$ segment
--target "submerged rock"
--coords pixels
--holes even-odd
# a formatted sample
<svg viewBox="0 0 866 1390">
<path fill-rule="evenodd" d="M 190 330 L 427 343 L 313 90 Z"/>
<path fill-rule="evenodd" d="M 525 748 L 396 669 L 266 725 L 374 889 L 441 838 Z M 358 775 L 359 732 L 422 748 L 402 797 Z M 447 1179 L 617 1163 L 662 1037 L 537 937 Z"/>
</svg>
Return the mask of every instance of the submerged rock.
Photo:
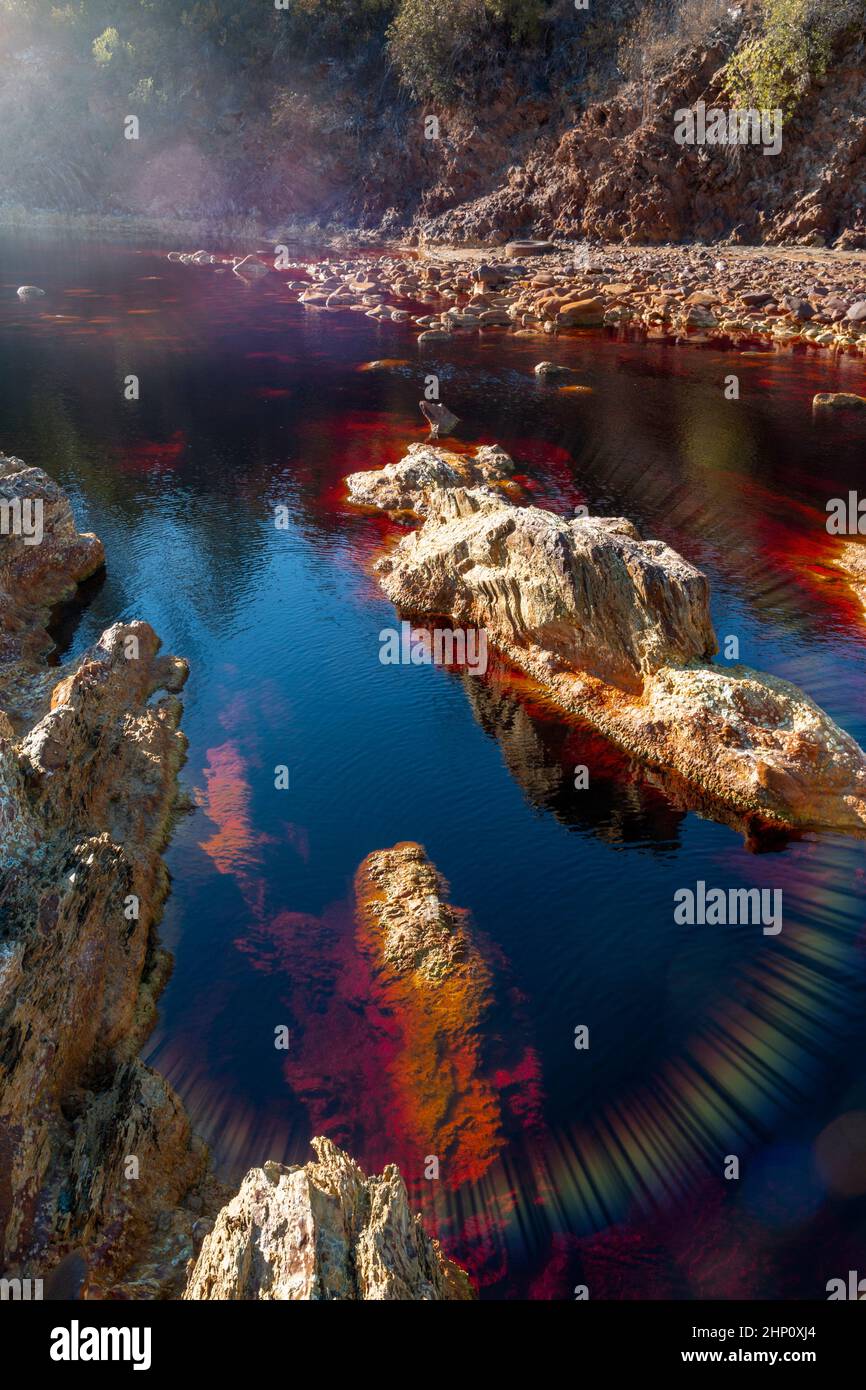
<svg viewBox="0 0 866 1390">
<path fill-rule="evenodd" d="M 472 1299 L 473 1293 L 467 1274 L 443 1255 L 437 1243 L 426 1235 L 419 1216 L 411 1214 L 405 1185 L 397 1169 L 390 1164 L 381 1175 L 368 1177 L 349 1157 L 326 1138 L 312 1139 L 317 1158 L 304 1166 L 287 1167 L 272 1161 L 248 1173 L 235 1197 L 220 1212 L 188 1276 L 185 1300 L 298 1300 L 451 1301 Z"/>
<path fill-rule="evenodd" d="M 45 296 L 45 291 L 38 287 L 31 285 L 25 285 L 17 288 L 17 295 L 20 300 L 27 302 Z"/>
<path fill-rule="evenodd" d="M 503 1145 L 500 1095 L 485 1063 L 486 1020 L 493 993 L 492 970 L 478 942 L 469 912 L 448 903 L 448 886 L 419 844 L 408 842 L 368 855 L 355 878 L 359 946 L 370 964 L 376 1011 L 393 1022 L 395 1052 L 389 1070 L 400 1127 L 409 1150 L 415 1152 L 419 1175 L 424 1155 L 435 1154 L 441 1165 L 440 1177 L 451 1186 L 480 1180 Z"/>
<path fill-rule="evenodd" d="M 719 667 L 709 663 L 718 646 L 709 616 L 707 578 L 660 541 L 642 541 L 630 521 L 589 516 L 568 521 L 540 508 L 514 506 L 490 490 L 445 485 L 424 495 L 426 521 L 376 564 L 382 587 L 399 608 L 413 614 L 449 615 L 455 623 L 484 627 L 490 640 L 555 699 L 647 763 L 673 771 L 726 807 L 790 826 L 818 826 L 858 832 L 866 830 L 866 753 L 796 686 L 738 665 Z"/>
<path fill-rule="evenodd" d="M 866 410 L 866 397 L 851 393 L 817 393 L 813 399 L 813 410 L 817 412 L 826 411 L 861 411 Z"/>
</svg>

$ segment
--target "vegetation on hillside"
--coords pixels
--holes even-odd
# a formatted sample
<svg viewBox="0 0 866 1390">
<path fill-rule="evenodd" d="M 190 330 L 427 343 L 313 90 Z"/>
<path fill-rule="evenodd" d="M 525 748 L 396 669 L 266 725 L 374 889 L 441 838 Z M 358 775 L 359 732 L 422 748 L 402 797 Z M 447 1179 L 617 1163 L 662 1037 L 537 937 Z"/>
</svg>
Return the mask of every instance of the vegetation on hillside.
<svg viewBox="0 0 866 1390">
<path fill-rule="evenodd" d="M 735 105 L 770 110 L 779 109 L 790 116 L 808 89 L 827 74 L 835 48 L 840 38 L 866 19 L 866 0 L 764 0 L 757 33 L 736 52 L 727 67 L 725 82 L 727 94 Z"/>
<path fill-rule="evenodd" d="M 272 0 L 0 0 L 0 204 L 67 211 L 152 210 L 195 217 L 312 209 L 346 195 L 372 207 L 383 170 L 400 185 L 411 132 L 429 112 L 448 110 L 495 137 L 503 102 L 516 111 L 524 101 L 560 130 L 576 120 L 588 102 L 608 99 L 622 83 L 633 84 L 649 116 L 657 82 L 683 49 L 713 42 L 745 5 L 744 36 L 726 71 L 731 102 L 790 109 L 824 75 L 840 37 L 866 18 L 866 0 L 648 0 L 593 0 L 584 11 L 571 0 L 282 0 L 280 9 Z M 142 137 L 136 146 L 123 139 L 126 116 L 137 115 Z"/>
</svg>

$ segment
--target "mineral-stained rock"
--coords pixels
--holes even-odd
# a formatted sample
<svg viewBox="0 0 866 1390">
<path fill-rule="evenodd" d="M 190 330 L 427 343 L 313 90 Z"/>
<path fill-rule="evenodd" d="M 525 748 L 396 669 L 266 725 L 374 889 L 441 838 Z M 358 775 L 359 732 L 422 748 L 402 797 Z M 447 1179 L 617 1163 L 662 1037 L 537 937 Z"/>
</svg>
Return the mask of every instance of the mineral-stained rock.
<svg viewBox="0 0 866 1390">
<path fill-rule="evenodd" d="M 741 813 L 793 826 L 820 826 L 860 832 L 866 829 L 866 755 L 856 742 L 794 685 L 740 666 L 715 667 L 708 662 L 717 646 L 709 615 L 707 578 L 659 541 L 642 541 L 629 521 L 603 518 L 563 519 L 538 508 L 512 506 L 483 489 L 449 488 L 426 495 L 427 520 L 376 564 L 383 589 L 401 609 L 411 614 L 448 615 L 458 624 L 482 626 L 495 646 L 537 681 L 561 705 L 579 715 L 647 763 L 673 771 L 720 803 Z"/>
<path fill-rule="evenodd" d="M 473 456 L 458 454 L 425 444 L 414 444 L 402 461 L 377 470 L 358 472 L 348 476 L 346 482 L 351 500 L 356 504 L 373 507 L 395 517 L 402 515 L 420 517 L 426 514 L 428 496 L 444 488 L 487 486 L 503 487 L 512 496 L 518 495 L 518 489 L 509 479 L 515 468 L 513 462 L 497 445 L 481 446 Z"/>
<path fill-rule="evenodd" d="M 459 418 L 440 402 L 430 402 L 422 400 L 418 403 L 422 413 L 428 421 L 431 427 L 430 431 L 432 438 L 438 438 L 441 432 L 447 435 L 452 433 L 459 422 Z"/>
<path fill-rule="evenodd" d="M 392 1164 L 379 1176 L 369 1177 L 344 1153 L 324 1137 L 312 1140 L 318 1159 L 302 1167 L 286 1167 L 272 1161 L 248 1173 L 235 1197 L 221 1210 L 190 1272 L 184 1298 L 191 1300 L 381 1300 L 456 1301 L 474 1297 L 467 1275 L 441 1253 L 437 1242 L 426 1236 L 419 1216 L 412 1216 L 404 1182 Z"/>
<path fill-rule="evenodd" d="M 408 842 L 368 855 L 355 876 L 359 946 L 370 962 L 376 1008 L 394 1021 L 395 1051 L 390 1075 L 403 1134 L 419 1156 L 435 1152 L 441 1160 L 443 1177 L 451 1184 L 480 1179 L 503 1143 L 499 1098 L 484 1065 L 485 1018 L 492 999 L 492 971 L 473 934 L 470 915 L 447 902 L 447 885 L 418 844 Z"/>
</svg>

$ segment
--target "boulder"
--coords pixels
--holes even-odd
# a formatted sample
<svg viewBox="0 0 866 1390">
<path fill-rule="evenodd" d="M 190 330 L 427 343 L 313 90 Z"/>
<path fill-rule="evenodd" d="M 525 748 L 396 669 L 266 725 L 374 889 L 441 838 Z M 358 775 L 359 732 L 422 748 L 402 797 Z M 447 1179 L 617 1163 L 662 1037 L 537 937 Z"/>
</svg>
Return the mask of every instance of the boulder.
<svg viewBox="0 0 866 1390">
<path fill-rule="evenodd" d="M 704 658 L 717 649 L 709 614 L 707 578 L 660 541 L 643 542 L 631 523 L 623 519 L 597 518 L 564 519 L 540 508 L 511 506 L 488 490 L 452 488 L 426 493 L 426 522 L 421 530 L 406 537 L 396 551 L 377 566 L 386 593 L 411 612 L 449 614 L 456 622 L 486 627 L 490 639 L 509 650 L 540 649 L 564 663 L 624 689 L 639 691 L 645 677 L 666 664 Z"/>
<path fill-rule="evenodd" d="M 422 400 L 418 402 L 420 410 L 430 424 L 430 433 L 432 438 L 438 438 L 441 433 L 452 434 L 460 419 L 450 411 L 440 402 Z"/>
<path fill-rule="evenodd" d="M 372 507 L 394 516 L 409 514 L 421 518 L 427 513 L 427 497 L 442 490 L 464 487 L 503 486 L 514 496 L 518 492 L 510 477 L 514 470 L 513 460 L 496 445 L 479 447 L 473 455 L 456 454 L 425 444 L 414 444 L 400 462 L 379 469 L 359 472 L 349 475 L 346 480 L 350 500 L 358 505 Z"/>
<path fill-rule="evenodd" d="M 566 520 L 540 508 L 516 506 L 489 488 L 447 487 L 425 493 L 426 520 L 375 565 L 383 589 L 399 608 L 413 615 L 447 614 L 457 623 L 484 628 L 492 644 L 539 683 L 549 698 L 581 717 L 648 764 L 680 777 L 703 796 L 702 809 L 740 825 L 752 819 L 789 826 L 830 828 L 861 834 L 866 830 L 866 753 L 795 685 L 741 666 L 714 666 L 710 660 L 717 646 L 710 616 L 707 578 L 660 541 L 643 541 L 628 520 L 593 517 Z"/>
</svg>

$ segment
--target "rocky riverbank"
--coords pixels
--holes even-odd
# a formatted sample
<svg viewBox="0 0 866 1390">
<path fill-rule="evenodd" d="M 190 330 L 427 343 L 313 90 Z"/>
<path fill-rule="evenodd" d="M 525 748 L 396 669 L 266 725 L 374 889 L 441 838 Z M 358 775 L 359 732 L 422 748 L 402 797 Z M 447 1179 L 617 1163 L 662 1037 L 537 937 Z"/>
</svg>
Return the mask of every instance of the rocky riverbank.
<svg viewBox="0 0 866 1390">
<path fill-rule="evenodd" d="M 0 1271 L 6 1279 L 42 1280 L 45 1297 L 150 1299 L 180 1296 L 187 1270 L 229 1194 L 211 1173 L 207 1152 L 171 1087 L 137 1055 L 155 1020 L 157 1000 L 171 964 L 155 933 L 169 884 L 161 854 L 176 810 L 178 772 L 186 753 L 178 695 L 188 672 L 182 659 L 159 655 L 159 638 L 145 622 L 115 623 L 83 657 L 64 668 L 46 666 L 49 609 L 104 563 L 98 538 L 78 533 L 67 498 L 45 472 L 0 458 L 0 697 L 8 712 L 0 712 Z M 262 1246 L 238 1297 L 468 1298 L 468 1279 L 440 1254 L 409 1213 L 405 1188 L 393 1167 L 379 1179 L 366 1179 L 347 1156 L 320 1140 L 318 1166 L 308 1165 L 310 1207 L 294 1209 L 295 1225 L 267 1229 L 268 1255 L 288 1270 L 326 1204 L 332 1230 L 345 1233 L 344 1282 L 303 1283 L 304 1253 L 291 1287 L 275 1293 Z M 226 1227 L 223 1215 L 186 1297 L 220 1297 L 204 1274 Z M 253 1173 L 236 1200 L 244 1207 L 257 1180 Z M 274 1178 L 280 1199 L 287 1185 Z"/>
<path fill-rule="evenodd" d="M 310 310 L 363 313 L 382 322 L 410 323 L 419 329 L 418 343 L 443 349 L 466 334 L 504 330 L 541 341 L 590 329 L 621 329 L 675 342 L 745 348 L 757 346 L 820 351 L 857 356 L 866 354 L 866 255 L 837 253 L 811 253 L 701 246 L 642 248 L 514 241 L 493 261 L 482 253 L 424 249 L 406 254 L 324 259 L 302 267 L 304 278 L 286 278 L 287 288 Z M 191 267 L 221 266 L 251 280 L 268 275 L 275 263 L 272 248 L 262 249 L 257 257 L 218 258 L 205 251 L 169 254 Z"/>
<path fill-rule="evenodd" d="M 704 575 L 659 541 L 644 541 L 626 519 L 583 516 L 568 520 L 538 507 L 518 505 L 491 487 L 428 487 L 425 483 L 416 507 L 426 520 L 377 562 L 376 571 L 385 593 L 408 615 L 448 616 L 455 625 L 482 627 L 498 650 L 531 676 L 558 705 L 580 716 L 646 764 L 670 770 L 734 815 L 788 826 L 823 827 L 860 834 L 866 829 L 866 753 L 795 685 L 740 665 L 712 663 L 718 646 L 709 614 L 709 586 Z M 412 477 L 415 457 L 391 468 L 390 488 L 402 468 Z M 348 480 L 350 495 L 358 495 L 357 474 Z M 366 484 L 365 497 L 375 496 L 375 483 Z"/>
</svg>

